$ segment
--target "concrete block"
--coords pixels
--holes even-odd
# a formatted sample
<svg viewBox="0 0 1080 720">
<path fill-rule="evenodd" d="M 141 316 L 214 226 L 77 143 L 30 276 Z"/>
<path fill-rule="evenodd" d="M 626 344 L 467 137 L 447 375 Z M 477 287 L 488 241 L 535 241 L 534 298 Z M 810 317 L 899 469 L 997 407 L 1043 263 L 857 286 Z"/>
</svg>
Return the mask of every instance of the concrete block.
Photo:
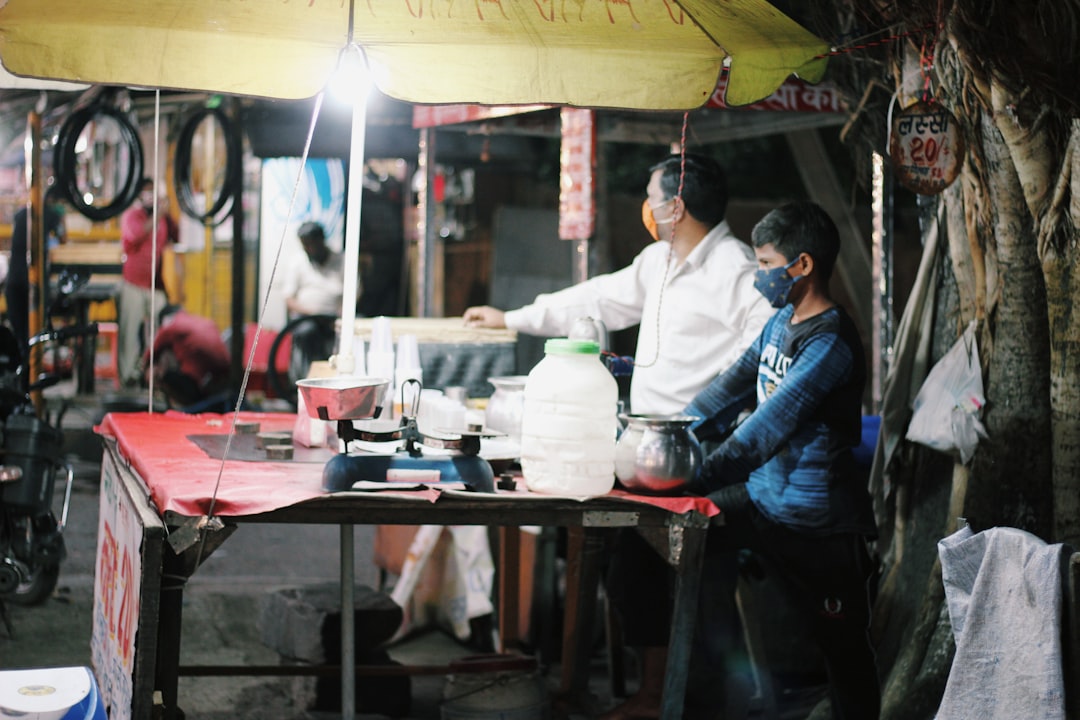
<svg viewBox="0 0 1080 720">
<path fill-rule="evenodd" d="M 284 657 L 317 664 L 339 662 L 341 653 L 341 637 L 340 589 L 336 582 L 295 587 L 285 587 L 266 594 L 260 600 L 257 626 L 263 642 Z M 364 586 L 357 586 L 354 592 L 354 607 L 355 645 L 360 656 L 364 651 L 379 647 L 393 636 L 403 621 L 403 611 L 388 595 Z"/>
</svg>

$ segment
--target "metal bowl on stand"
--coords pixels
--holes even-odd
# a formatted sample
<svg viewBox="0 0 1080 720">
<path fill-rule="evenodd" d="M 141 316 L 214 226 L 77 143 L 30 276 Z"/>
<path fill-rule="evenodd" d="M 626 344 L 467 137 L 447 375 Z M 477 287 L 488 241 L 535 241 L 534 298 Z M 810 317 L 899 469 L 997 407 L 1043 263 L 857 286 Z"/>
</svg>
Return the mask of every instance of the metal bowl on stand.
<svg viewBox="0 0 1080 720">
<path fill-rule="evenodd" d="M 373 418 L 377 416 L 381 409 L 379 404 L 391 382 L 389 379 L 380 377 L 341 377 L 304 379 L 296 382 L 309 416 L 326 421 Z"/>
</svg>

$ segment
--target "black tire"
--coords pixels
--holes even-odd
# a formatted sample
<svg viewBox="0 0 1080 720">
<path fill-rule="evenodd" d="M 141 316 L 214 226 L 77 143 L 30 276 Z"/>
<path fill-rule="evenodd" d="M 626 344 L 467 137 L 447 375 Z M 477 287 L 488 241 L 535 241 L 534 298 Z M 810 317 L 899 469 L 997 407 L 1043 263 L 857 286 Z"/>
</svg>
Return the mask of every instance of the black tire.
<svg viewBox="0 0 1080 720">
<path fill-rule="evenodd" d="M 76 110 L 65 120 L 58 133 L 58 138 L 53 150 L 54 154 L 53 161 L 58 188 L 64 198 L 81 214 L 91 220 L 100 222 L 118 216 L 131 205 L 138 196 L 144 169 L 143 149 L 138 130 L 124 112 L 116 108 L 102 104 L 94 104 Z M 85 202 L 78 184 L 76 146 L 83 129 L 100 116 L 112 118 L 119 127 L 121 142 L 128 149 L 128 163 L 123 183 L 109 204 L 100 207 Z"/>
<path fill-rule="evenodd" d="M 296 381 L 306 375 L 307 368 L 294 368 L 290 358 L 289 369 L 284 376 L 277 370 L 277 358 L 286 338 L 290 338 L 300 326 L 310 324 L 317 325 L 332 335 L 338 318 L 334 315 L 324 314 L 298 316 L 287 323 L 274 339 L 270 347 L 267 374 L 268 383 L 276 398 L 287 400 L 296 411 Z"/>
<path fill-rule="evenodd" d="M 60 570 L 59 562 L 41 566 L 28 582 L 19 585 L 14 592 L 3 597 L 4 601 L 13 605 L 24 606 L 34 606 L 39 605 L 49 598 L 57 586 Z"/>
<path fill-rule="evenodd" d="M 174 163 L 174 185 L 179 206 L 184 214 L 203 223 L 215 226 L 219 225 L 231 214 L 233 205 L 240 194 L 242 155 L 242 150 L 237 144 L 228 115 L 220 108 L 200 108 L 185 121 L 177 140 Z M 206 211 L 201 213 L 197 208 L 192 183 L 191 151 L 195 133 L 203 121 L 208 118 L 219 126 L 225 139 L 226 149 L 225 177 L 220 191 Z"/>
</svg>

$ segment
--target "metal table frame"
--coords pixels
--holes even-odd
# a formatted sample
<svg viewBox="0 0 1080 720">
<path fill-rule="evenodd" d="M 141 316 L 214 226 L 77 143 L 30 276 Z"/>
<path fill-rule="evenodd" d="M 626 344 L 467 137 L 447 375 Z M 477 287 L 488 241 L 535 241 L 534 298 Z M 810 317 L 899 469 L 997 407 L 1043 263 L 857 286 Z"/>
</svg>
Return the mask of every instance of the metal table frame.
<svg viewBox="0 0 1080 720">
<path fill-rule="evenodd" d="M 113 468 L 133 505 L 143 530 L 142 598 L 137 631 L 133 706 L 147 707 L 155 691 L 160 691 L 165 719 L 177 718 L 183 583 L 197 570 L 196 563 L 204 560 L 240 526 L 247 523 L 334 524 L 341 526 L 342 603 L 345 608 L 353 606 L 353 526 L 357 524 L 458 525 L 498 526 L 501 533 L 499 560 L 499 626 L 502 645 L 511 645 L 518 639 L 516 567 L 520 525 L 568 527 L 567 611 L 564 617 L 561 686 L 558 702 L 563 714 L 587 701 L 589 647 L 587 631 L 594 615 L 604 533 L 616 528 L 637 528 L 677 571 L 673 614 L 661 717 L 681 718 L 708 518 L 697 512 L 680 514 L 646 503 L 609 496 L 581 501 L 553 498 L 528 500 L 446 493 L 435 503 L 388 493 L 338 493 L 258 515 L 219 517 L 211 521 L 167 512 L 162 519 L 147 496 L 145 483 L 125 462 L 113 441 L 105 443 L 105 464 Z M 353 651 L 352 613 L 342 612 L 343 719 L 355 717 L 355 657 Z M 245 674 L 240 666 L 234 675 Z"/>
</svg>

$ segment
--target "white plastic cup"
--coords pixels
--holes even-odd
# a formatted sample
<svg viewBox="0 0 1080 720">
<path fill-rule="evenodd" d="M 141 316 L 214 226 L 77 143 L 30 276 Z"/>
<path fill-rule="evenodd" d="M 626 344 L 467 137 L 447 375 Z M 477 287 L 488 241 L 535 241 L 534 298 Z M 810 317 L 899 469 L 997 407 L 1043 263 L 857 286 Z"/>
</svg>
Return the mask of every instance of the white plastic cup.
<svg viewBox="0 0 1080 720">
<path fill-rule="evenodd" d="M 367 373 L 371 377 L 385 378 L 390 381 L 380 404 L 388 416 L 392 416 L 393 395 L 395 388 L 395 377 L 394 354 L 392 350 L 388 352 L 374 349 L 368 349 Z"/>
<path fill-rule="evenodd" d="M 427 433 L 433 431 L 440 421 L 439 416 L 440 402 L 444 399 L 442 391 L 438 390 L 425 388 L 421 391 L 419 408 L 416 420 L 418 428 L 421 433 Z"/>
<path fill-rule="evenodd" d="M 447 386 L 442 390 L 445 396 L 463 405 L 465 405 L 468 399 L 467 388 L 463 386 Z"/>
<path fill-rule="evenodd" d="M 389 317 L 383 316 L 378 316 L 373 319 L 372 324 L 370 350 L 376 352 L 393 353 L 394 349 L 392 330 Z"/>
<path fill-rule="evenodd" d="M 398 337 L 396 355 L 396 366 L 398 369 L 409 368 L 420 368 L 421 366 L 419 354 L 418 343 L 416 335 L 410 334 L 404 334 Z"/>
<path fill-rule="evenodd" d="M 466 414 L 467 410 L 465 405 L 448 397 L 443 399 L 443 427 L 453 432 L 462 432 L 466 431 Z"/>
<path fill-rule="evenodd" d="M 353 374 L 357 376 L 362 377 L 367 375 L 366 368 L 364 340 L 360 337 L 354 336 L 353 341 L 353 347 L 354 363 Z"/>
</svg>

